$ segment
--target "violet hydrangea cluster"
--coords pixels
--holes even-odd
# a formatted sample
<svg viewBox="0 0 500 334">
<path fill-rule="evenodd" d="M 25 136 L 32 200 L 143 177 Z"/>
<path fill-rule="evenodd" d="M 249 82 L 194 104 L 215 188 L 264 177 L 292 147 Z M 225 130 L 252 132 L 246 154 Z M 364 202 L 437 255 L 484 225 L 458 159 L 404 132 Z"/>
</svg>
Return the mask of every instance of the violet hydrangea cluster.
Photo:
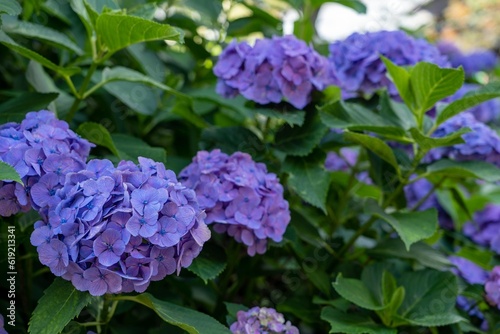
<svg viewBox="0 0 500 334">
<path fill-rule="evenodd" d="M 235 238 L 237 242 L 245 244 L 249 255 L 262 254 L 266 251 L 268 238 L 280 243 L 290 219 L 289 204 L 283 197 L 283 188 L 275 174 L 267 172 L 265 164 L 254 162 L 249 154 L 237 152 L 229 156 L 217 149 L 210 152 L 201 151 L 194 157 L 192 163 L 179 173 L 179 179 L 186 187 L 194 189 L 201 209 L 205 210 L 207 215 L 206 224 L 214 223 L 214 230 L 219 233 L 226 233 Z"/>
<path fill-rule="evenodd" d="M 0 160 L 14 167 L 25 185 L 8 181 L 0 181 L 0 216 L 8 217 L 21 211 L 26 212 L 32 207 L 34 197 L 38 197 L 40 189 L 50 185 L 51 190 L 60 187 L 64 181 L 65 174 L 83 169 L 91 148 L 95 146 L 79 136 L 71 130 L 66 122 L 57 119 L 51 111 L 42 110 L 37 112 L 29 112 L 21 123 L 8 123 L 0 126 Z M 33 205 L 34 209 L 40 209 L 41 205 Z"/>
<path fill-rule="evenodd" d="M 253 334 L 257 333 L 280 334 L 299 334 L 298 328 L 292 325 L 289 321 L 285 321 L 283 314 L 279 313 L 275 309 L 262 307 L 254 307 L 246 311 L 238 311 L 237 316 L 237 321 L 230 326 L 230 329 L 233 334 Z"/>
<path fill-rule="evenodd" d="M 452 146 L 433 148 L 425 157 L 424 161 L 431 162 L 443 159 L 449 159 L 458 161 L 481 160 L 500 166 L 500 137 L 495 131 L 483 123 L 476 120 L 472 114 L 468 113 L 461 113 L 449 119 L 445 122 L 441 124 L 433 134 L 433 137 L 439 138 L 447 136 L 463 128 L 469 127 L 471 131 L 462 135 L 464 143 L 456 144 Z"/>
<path fill-rule="evenodd" d="M 496 54 L 492 51 L 488 50 L 478 50 L 468 53 L 464 53 L 456 46 L 450 42 L 442 41 L 436 44 L 441 53 L 447 56 L 452 66 L 457 67 L 462 66 L 467 77 L 472 77 L 476 73 L 482 71 L 490 71 L 494 69 L 498 61 Z"/>
<path fill-rule="evenodd" d="M 479 122 L 488 123 L 493 122 L 497 120 L 500 114 L 500 99 L 497 98 L 486 101 L 471 108 L 465 111 L 472 114 Z M 465 83 L 451 98 L 451 101 L 457 100 L 463 97 L 468 93 L 478 90 L 482 86 L 478 85 Z"/>
<path fill-rule="evenodd" d="M 494 204 L 488 204 L 483 210 L 479 211 L 474 214 L 474 220 L 463 225 L 463 230 L 464 234 L 480 245 L 488 247 L 499 255 L 500 253 L 500 205 Z"/>
<path fill-rule="evenodd" d="M 311 93 L 315 90 L 323 90 L 330 82 L 328 61 L 304 42 L 291 35 L 279 37 L 275 36 L 271 39 L 258 39 L 253 47 L 245 42 L 238 42 L 234 40 L 223 50 L 214 69 L 214 73 L 218 78 L 216 92 L 227 98 L 241 94 L 247 99 L 261 104 L 278 103 L 284 98 L 296 108 L 303 109 L 311 100 Z"/>
<path fill-rule="evenodd" d="M 491 305 L 495 306 L 500 309 L 500 266 L 495 266 L 491 272 L 485 284 L 486 299 Z"/>
<path fill-rule="evenodd" d="M 4 327 L 5 325 L 4 319 L 2 314 L 0 314 L 0 334 L 8 334 L 8 333 Z"/>
<path fill-rule="evenodd" d="M 179 183 L 174 172 L 167 170 L 163 164 L 139 156 L 139 166 L 127 160 L 120 162 L 116 168 L 109 160 L 92 160 L 81 170 L 66 174 L 62 188 L 53 191 L 52 185 L 59 180 L 52 178 L 43 183 L 45 188 L 32 198 L 37 206 L 46 206 L 47 215 L 37 222 L 30 241 L 37 249 L 41 263 L 49 267 L 52 273 L 72 282 L 76 289 L 95 295 L 146 290 L 151 281 L 157 281 L 189 265 L 200 252 L 203 244 L 210 238 L 210 232 L 204 222 L 205 213 L 198 206 L 195 192 Z"/>
<path fill-rule="evenodd" d="M 404 66 L 409 66 L 423 61 L 433 63 L 441 67 L 448 67 L 449 64 L 445 56 L 443 56 L 435 46 L 423 40 L 414 38 L 401 31 L 380 31 L 362 34 L 354 33 L 342 41 L 337 41 L 329 45 L 330 54 L 329 60 L 333 77 L 342 90 L 344 98 L 367 95 L 372 94 L 382 88 L 387 88 L 389 93 L 393 97 L 399 96 L 396 88 L 386 75 L 387 70 L 381 59 L 381 55 L 389 59 L 397 65 Z"/>
</svg>

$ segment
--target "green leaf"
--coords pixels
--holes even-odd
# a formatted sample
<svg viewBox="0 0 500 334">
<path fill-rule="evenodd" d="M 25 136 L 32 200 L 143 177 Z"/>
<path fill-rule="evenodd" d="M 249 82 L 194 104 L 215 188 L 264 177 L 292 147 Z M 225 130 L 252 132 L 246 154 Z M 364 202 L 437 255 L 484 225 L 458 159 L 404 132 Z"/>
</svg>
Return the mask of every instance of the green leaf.
<svg viewBox="0 0 500 334">
<path fill-rule="evenodd" d="M 103 13 L 98 16 L 96 23 L 96 31 L 102 42 L 108 49 L 109 53 L 113 53 L 132 44 L 148 41 L 159 40 L 169 40 L 183 43 L 183 31 L 166 24 L 161 24 L 134 16 L 130 16 L 108 13 Z"/>
<path fill-rule="evenodd" d="M 478 249 L 473 247 L 467 246 L 463 246 L 456 254 L 456 256 L 462 257 L 467 259 L 475 263 L 480 266 L 486 270 L 490 271 L 492 268 L 491 264 L 493 259 L 493 255 L 490 251 L 486 250 Z"/>
<path fill-rule="evenodd" d="M 385 161 L 395 168 L 398 174 L 400 173 L 399 166 L 393 151 L 385 142 L 378 138 L 368 135 L 358 133 L 350 132 L 345 132 L 343 137 L 347 140 L 360 145 L 371 151 Z"/>
<path fill-rule="evenodd" d="M 209 124 L 200 116 L 194 112 L 193 107 L 193 101 L 189 98 L 181 97 L 177 97 L 174 105 L 172 109 L 172 113 L 180 116 L 192 124 L 201 129 L 209 127 Z"/>
<path fill-rule="evenodd" d="M 266 146 L 254 133 L 246 128 L 238 126 L 232 127 L 213 127 L 207 128 L 202 131 L 201 138 L 199 145 L 201 150 L 209 150 L 217 148 L 226 153 L 231 154 L 238 151 L 246 152 L 255 157 L 263 155 L 266 151 Z"/>
<path fill-rule="evenodd" d="M 104 147 L 108 148 L 115 156 L 119 157 L 119 153 L 117 148 L 114 143 L 109 132 L 105 127 L 100 124 L 92 122 L 85 122 L 78 127 L 77 131 L 82 137 L 87 139 L 91 142 Z"/>
<path fill-rule="evenodd" d="M 170 93 L 177 95 L 181 95 L 182 94 L 168 86 L 160 82 L 155 80 L 148 76 L 134 70 L 125 67 L 118 66 L 111 68 L 107 67 L 102 71 L 102 75 L 97 74 L 95 77 L 97 84 L 84 94 L 84 98 L 88 97 L 92 93 L 99 88 L 105 85 L 115 81 L 122 81 L 140 83 L 153 87 L 155 87 Z"/>
<path fill-rule="evenodd" d="M 405 298 L 399 310 L 399 314 L 402 322 L 406 321 L 411 324 L 422 326 L 441 326 L 459 322 L 465 319 L 456 314 L 454 310 L 455 305 L 458 294 L 457 278 L 452 272 L 442 272 L 434 270 L 421 270 L 403 274 L 400 280 L 401 285 L 405 288 L 406 292 Z"/>
<path fill-rule="evenodd" d="M 406 248 L 405 244 L 399 239 L 392 239 L 381 243 L 375 247 L 367 251 L 369 255 L 379 259 L 394 258 L 399 258 L 413 260 L 426 267 L 433 268 L 439 270 L 448 270 L 451 265 L 447 257 L 424 242 L 419 242 L 412 245 L 409 251 Z"/>
<path fill-rule="evenodd" d="M 450 146 L 463 143 L 462 135 L 471 131 L 470 128 L 463 128 L 445 137 L 438 138 L 430 137 L 425 135 L 420 131 L 416 127 L 409 130 L 411 134 L 416 143 L 422 148 L 426 150 L 429 150 L 433 148 L 445 146 Z"/>
<path fill-rule="evenodd" d="M 3 181 L 11 181 L 16 182 L 22 185 L 23 185 L 23 183 L 20 176 L 14 167 L 9 164 L 2 161 L 0 161 L 0 180 Z"/>
<path fill-rule="evenodd" d="M 42 65 L 50 69 L 63 75 L 71 76 L 72 75 L 79 72 L 81 68 L 75 67 L 62 67 L 55 64 L 46 58 L 37 53 L 22 46 L 13 41 L 10 37 L 0 30 L 0 43 L 23 56 L 32 60 L 36 61 Z"/>
<path fill-rule="evenodd" d="M 312 115 L 306 115 L 306 119 L 302 127 L 293 127 L 286 124 L 276 133 L 275 140 L 275 145 L 277 149 L 289 155 L 298 156 L 305 156 L 311 153 L 313 149 L 317 146 L 327 131 L 328 129 L 325 127 L 317 116 L 310 113 Z"/>
<path fill-rule="evenodd" d="M 375 201 L 369 199 L 366 206 L 365 211 L 388 222 L 397 232 L 405 244 L 408 251 L 412 244 L 421 240 L 431 237 L 436 231 L 438 227 L 437 209 L 433 208 L 424 211 L 410 212 L 397 212 L 390 214 L 385 213 L 383 209 L 379 207 Z"/>
<path fill-rule="evenodd" d="M 0 13 L 4 13 L 8 15 L 15 16 L 19 15 L 22 11 L 22 9 L 18 1 L 14 0 L 2 0 L 0 3 Z"/>
<path fill-rule="evenodd" d="M 394 117 L 384 117 L 358 104 L 341 101 L 335 101 L 320 108 L 320 118 L 325 125 L 331 128 L 348 129 L 352 131 L 367 131 L 379 134 L 387 138 L 408 142 L 412 142 L 406 135 L 405 130 L 400 125 L 400 120 L 394 114 Z"/>
<path fill-rule="evenodd" d="M 34 334 L 49 334 L 61 332 L 69 321 L 79 314 L 84 307 L 89 304 L 93 297 L 87 292 L 81 292 L 75 289 L 72 283 L 61 278 L 56 278 L 49 288 L 44 291 L 44 295 L 39 299 L 38 304 L 34 311 L 29 324 L 28 332 Z"/>
<path fill-rule="evenodd" d="M 363 308 L 370 310 L 381 310 L 385 309 L 388 305 L 383 304 L 375 298 L 371 291 L 365 284 L 362 280 L 354 279 L 343 278 L 341 273 L 337 277 L 336 282 L 333 283 L 333 286 L 339 295 L 357 305 Z"/>
<path fill-rule="evenodd" d="M 113 142 L 115 146 L 118 151 L 118 155 L 117 155 L 120 159 L 137 161 L 137 157 L 142 157 L 149 158 L 157 162 L 166 163 L 166 152 L 164 148 L 158 147 L 152 147 L 148 144 L 140 139 L 135 137 L 123 134 L 112 134 L 111 137 Z"/>
<path fill-rule="evenodd" d="M 58 97 L 58 93 L 49 93 L 45 94 L 32 92 L 26 92 L 1 104 L 0 105 L 0 123 L 15 122 L 21 122 L 25 117 L 27 112 L 44 109 L 54 100 Z"/>
<path fill-rule="evenodd" d="M 12 18 L 8 19 L 4 18 L 2 28 L 5 32 L 18 35 L 24 36 L 28 38 L 38 39 L 74 52 L 78 55 L 83 55 L 83 50 L 66 35 L 54 29 L 30 22 L 22 21 Z"/>
<path fill-rule="evenodd" d="M 406 68 L 395 65 L 391 60 L 381 55 L 381 58 L 385 65 L 387 69 L 389 75 L 396 87 L 401 97 L 407 106 L 412 110 L 415 103 L 410 84 L 410 74 Z"/>
<path fill-rule="evenodd" d="M 273 109 L 257 108 L 251 110 L 265 116 L 284 120 L 287 123 L 292 126 L 295 125 L 302 126 L 304 122 L 305 118 L 305 111 L 300 110 L 286 111 L 277 110 Z"/>
<path fill-rule="evenodd" d="M 164 321 L 173 325 L 181 328 L 191 334 L 230 334 L 230 330 L 216 320 L 207 315 L 191 309 L 157 299 L 147 292 L 136 296 L 118 296 L 113 298 L 116 300 L 128 300 L 136 302 L 148 307 L 155 311 Z"/>
<path fill-rule="evenodd" d="M 452 102 L 439 112 L 436 118 L 436 126 L 438 126 L 445 121 L 450 118 L 458 114 L 463 111 L 482 103 L 488 100 L 495 98 L 500 97 L 500 82 L 493 82 L 484 86 L 477 90 L 470 92 L 466 94 L 461 98 Z"/>
<path fill-rule="evenodd" d="M 287 157 L 282 167 L 284 172 L 288 173 L 289 177 L 288 178 L 287 185 L 292 189 L 305 201 L 321 209 L 326 215 L 326 200 L 330 182 L 331 180 L 329 175 L 324 168 L 324 160 L 323 155 L 315 153 L 307 157 Z"/>
<path fill-rule="evenodd" d="M 410 72 L 410 83 L 413 94 L 416 109 L 419 114 L 427 111 L 433 107 L 435 103 L 453 94 L 462 86 L 464 79 L 464 74 L 463 69 L 459 69 L 441 68 L 434 64 L 423 62 L 419 62 Z"/>
<path fill-rule="evenodd" d="M 43 67 L 38 63 L 31 60 L 25 73 L 26 79 L 35 90 L 40 93 L 54 93 L 58 94 L 57 98 L 47 108 L 55 112 L 61 120 L 64 118 L 74 102 L 75 98 L 71 96 L 63 90 L 56 86 L 52 77 L 45 72 Z M 33 110 L 39 110 L 47 107 L 46 106 L 36 109 L 30 109 Z M 85 103 L 79 104 L 83 107 Z"/>
<path fill-rule="evenodd" d="M 194 273 L 202 279 L 206 283 L 210 280 L 215 278 L 225 269 L 226 265 L 226 255 L 223 248 L 211 243 L 208 243 L 203 246 L 203 249 L 199 256 L 194 259 L 192 263 L 188 268 L 188 270 Z"/>
<path fill-rule="evenodd" d="M 390 329 L 377 324 L 373 320 L 368 317 L 355 314 L 348 314 L 337 310 L 332 307 L 328 306 L 322 309 L 321 315 L 321 319 L 328 322 L 332 327 L 329 333 L 338 333 L 357 334 L 361 333 L 370 334 L 395 334 L 397 333 L 396 329 Z"/>
<path fill-rule="evenodd" d="M 500 180 L 500 169 L 494 165 L 483 161 L 456 161 L 443 159 L 427 166 L 427 173 L 434 175 L 446 175 L 447 177 L 468 178 L 468 177 L 480 179 L 490 182 L 495 182 Z"/>
</svg>

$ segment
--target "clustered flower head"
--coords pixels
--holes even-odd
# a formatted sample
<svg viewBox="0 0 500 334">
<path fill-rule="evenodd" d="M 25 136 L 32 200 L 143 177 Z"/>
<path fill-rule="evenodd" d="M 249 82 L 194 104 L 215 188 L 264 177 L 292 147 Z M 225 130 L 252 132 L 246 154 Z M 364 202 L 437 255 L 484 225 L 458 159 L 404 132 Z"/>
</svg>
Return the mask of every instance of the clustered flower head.
<svg viewBox="0 0 500 334">
<path fill-rule="evenodd" d="M 495 306 L 500 309 L 500 266 L 495 266 L 491 272 L 485 284 L 486 300 L 493 306 Z"/>
<path fill-rule="evenodd" d="M 479 122 L 488 123 L 497 120 L 500 113 L 500 99 L 497 98 L 486 101 L 467 110 L 466 112 L 471 113 Z M 466 94 L 473 91 L 477 90 L 482 86 L 478 85 L 465 83 L 451 98 L 451 101 L 457 100 L 461 98 Z"/>
<path fill-rule="evenodd" d="M 433 137 L 440 138 L 447 136 L 463 128 L 469 127 L 471 131 L 462 135 L 463 143 L 451 146 L 434 148 L 428 153 L 424 160 L 428 162 L 436 161 L 445 158 L 458 161 L 481 160 L 494 164 L 500 165 L 500 138 L 495 131 L 483 123 L 476 120 L 472 114 L 468 113 L 462 113 L 451 118 L 439 126 L 437 130 L 433 133 Z"/>
<path fill-rule="evenodd" d="M 290 220 L 290 215 L 288 203 L 283 197 L 283 188 L 275 174 L 267 172 L 265 164 L 254 162 L 249 154 L 237 152 L 229 156 L 217 149 L 210 152 L 204 151 L 198 152 L 191 163 L 179 174 L 180 181 L 187 187 L 195 190 L 199 205 L 207 213 L 206 224 L 214 223 L 214 230 L 219 233 L 226 232 L 238 242 L 245 244 L 249 255 L 262 254 L 266 251 L 267 239 L 280 242 Z"/>
<path fill-rule="evenodd" d="M 415 39 L 402 31 L 380 31 L 362 34 L 354 33 L 342 41 L 335 42 L 329 45 L 330 54 L 329 59 L 333 76 L 336 82 L 340 87 L 345 98 L 372 94 L 382 88 L 387 88 L 389 93 L 393 97 L 399 96 L 396 88 L 386 75 L 386 66 L 382 61 L 380 55 L 384 56 L 397 65 L 404 66 L 409 66 L 423 61 L 433 63 L 441 67 L 448 67 L 449 63 L 437 48 L 424 40 Z"/>
<path fill-rule="evenodd" d="M 454 274 L 466 281 L 469 284 L 477 284 L 484 285 L 488 278 L 488 272 L 470 260 L 457 256 L 451 256 L 447 259 L 455 266 L 451 270 Z M 484 318 L 484 314 L 480 311 L 478 307 L 474 305 L 474 301 L 464 296 L 458 296 L 457 300 L 457 304 L 459 308 L 465 311 L 470 315 L 478 318 L 482 320 L 481 329 L 486 331 L 488 328 L 488 322 Z"/>
<path fill-rule="evenodd" d="M 488 50 L 479 50 L 469 53 L 464 53 L 457 48 L 453 43 L 442 41 L 436 44 L 441 53 L 447 56 L 452 66 L 455 67 L 463 66 L 466 77 L 472 77 L 476 73 L 482 71 L 490 71 L 494 69 L 498 61 L 496 54 L 492 51 Z"/>
<path fill-rule="evenodd" d="M 453 229 L 454 226 L 451 218 L 443 208 L 439 202 L 435 192 L 433 192 L 428 197 L 428 195 L 434 188 L 433 184 L 425 178 L 421 178 L 405 186 L 404 190 L 408 208 L 412 209 L 419 203 L 418 210 L 421 211 L 433 208 L 436 208 L 438 213 L 438 220 L 441 227 L 448 229 Z M 427 199 L 423 199 L 427 196 Z M 416 176 L 415 174 L 412 179 Z"/>
<path fill-rule="evenodd" d="M 299 334 L 298 328 L 290 324 L 290 321 L 285 321 L 283 314 L 277 312 L 275 309 L 262 307 L 255 307 L 245 311 L 238 311 L 237 316 L 237 321 L 230 326 L 231 332 L 235 334 L 253 334 L 257 333 L 280 334 Z"/>
<path fill-rule="evenodd" d="M 475 242 L 480 245 L 486 246 L 488 247 L 498 254 L 500 254 L 500 205 L 492 204 L 488 204 L 483 210 L 479 211 L 474 214 L 474 221 L 464 224 L 463 229 L 464 234 L 469 237 Z"/>
<path fill-rule="evenodd" d="M 71 130 L 66 122 L 57 119 L 53 113 L 49 111 L 44 110 L 37 112 L 29 112 L 21 123 L 8 123 L 0 126 L 0 160 L 14 167 L 25 185 L 8 181 L 0 181 L 0 216 L 8 217 L 21 211 L 26 212 L 32 207 L 32 195 L 37 196 L 37 191 L 44 186 L 51 186 L 45 191 L 51 191 L 62 185 L 65 174 L 83 169 L 91 148 L 95 146 L 79 136 Z M 33 205 L 36 210 L 41 207 Z"/>
<path fill-rule="evenodd" d="M 245 42 L 238 42 L 234 40 L 223 50 L 214 69 L 214 74 L 218 77 L 217 92 L 225 97 L 234 97 L 239 94 L 250 100 L 254 101 L 260 104 L 279 103 L 284 98 L 295 107 L 301 109 L 305 107 L 311 100 L 311 94 L 313 90 L 323 90 L 331 81 L 329 74 L 329 67 L 327 59 L 321 56 L 303 41 L 298 40 L 293 34 L 281 37 L 275 36 L 271 39 L 258 39 L 253 47 Z"/>
<path fill-rule="evenodd" d="M 31 236 L 31 242 L 37 249 L 41 263 L 49 267 L 52 273 L 72 282 L 76 289 L 89 292 L 93 295 L 136 291 L 144 292 L 151 281 L 157 281 L 189 265 L 200 252 L 203 244 L 210 238 L 210 232 L 204 222 L 204 213 L 199 209 L 195 193 L 178 182 L 175 173 L 166 169 L 164 165 L 139 156 L 139 166 L 127 160 L 120 162 L 116 168 L 109 160 L 92 160 L 81 170 L 66 174 L 62 188 L 52 191 L 52 185 L 58 181 L 56 176 L 46 180 L 42 189 L 33 198 L 34 203 L 40 207 L 45 206 L 47 215 L 35 224 L 35 229 Z"/>
</svg>

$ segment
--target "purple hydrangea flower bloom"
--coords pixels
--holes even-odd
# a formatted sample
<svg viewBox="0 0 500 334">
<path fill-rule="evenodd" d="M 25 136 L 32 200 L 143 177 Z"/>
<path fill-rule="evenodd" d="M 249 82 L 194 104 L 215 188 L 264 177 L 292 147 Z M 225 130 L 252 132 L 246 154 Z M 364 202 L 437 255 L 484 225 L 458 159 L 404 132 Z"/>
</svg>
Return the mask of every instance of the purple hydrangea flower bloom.
<svg viewBox="0 0 500 334">
<path fill-rule="evenodd" d="M 262 307 L 255 307 L 245 311 L 238 311 L 237 316 L 237 321 L 233 323 L 230 327 L 231 332 L 235 334 L 273 333 L 294 334 L 299 334 L 298 328 L 292 325 L 289 321 L 285 321 L 283 314 L 277 312 L 275 309 Z"/>
<path fill-rule="evenodd" d="M 451 118 L 439 126 L 437 130 L 433 133 L 433 137 L 441 138 L 451 134 L 463 128 L 467 127 L 471 129 L 471 132 L 465 133 L 462 137 L 465 142 L 461 144 L 457 144 L 452 146 L 435 148 L 430 151 L 424 159 L 425 162 L 431 162 L 446 158 L 459 161 L 478 160 L 485 161 L 500 166 L 500 138 L 496 132 L 486 125 L 476 120 L 472 114 L 466 113 L 462 113 Z"/>
<path fill-rule="evenodd" d="M 62 187 L 66 174 L 83 169 L 91 149 L 94 145 L 76 135 L 69 127 L 66 122 L 58 120 L 52 112 L 44 110 L 37 112 L 29 112 L 21 123 L 10 123 L 3 125 L 0 129 L 0 160 L 9 164 L 14 167 L 21 177 L 24 185 L 15 184 L 16 189 L 13 193 L 14 182 L 0 182 L 0 191 L 0 216 L 9 216 L 21 211 L 27 211 L 32 207 L 38 210 L 47 206 L 52 199 L 56 190 Z M 34 190 L 36 201 L 32 196 Z"/>
<path fill-rule="evenodd" d="M 186 187 L 194 189 L 201 208 L 205 210 L 208 224 L 214 223 L 214 230 L 221 234 L 226 232 L 238 242 L 243 243 L 247 246 L 247 251 L 252 257 L 256 253 L 262 254 L 266 251 L 267 239 L 271 239 L 276 242 L 280 242 L 290 220 L 290 213 L 288 209 L 288 203 L 283 197 L 283 188 L 275 174 L 268 173 L 265 165 L 261 163 L 255 163 L 248 154 L 239 152 L 229 156 L 216 149 L 210 152 L 201 151 L 193 158 L 193 162 L 179 174 L 180 180 Z M 205 231 L 200 230 L 199 238 L 204 238 Z"/>
<path fill-rule="evenodd" d="M 492 204 L 488 204 L 484 209 L 474 214 L 474 221 L 464 224 L 463 229 L 464 234 L 469 237 L 475 242 L 480 245 L 486 246 L 498 254 L 500 254 L 500 205 Z"/>
<path fill-rule="evenodd" d="M 55 186 L 60 180 L 56 173 L 45 174 L 42 178 L 54 178 L 45 182 L 39 182 L 33 193 L 33 199 L 42 209 L 42 220 L 36 223 L 30 242 L 36 247 L 41 262 L 49 267 L 54 274 L 72 282 L 76 289 L 89 292 L 93 295 L 134 291 L 144 292 L 152 280 L 160 280 L 183 267 L 187 267 L 200 252 L 204 243 L 210 238 L 210 232 L 204 222 L 205 214 L 198 206 L 195 193 L 178 182 L 175 174 L 160 163 L 140 157 L 138 166 L 128 161 L 121 161 L 116 169 L 111 162 L 106 160 L 91 160 L 83 170 L 68 173 L 62 185 Z"/>
<path fill-rule="evenodd" d="M 341 87 L 343 95 L 346 98 L 373 93 L 382 88 L 387 88 L 389 93 L 393 97 L 399 96 L 396 88 L 386 75 L 387 70 L 379 56 L 382 55 L 389 59 L 397 65 L 404 66 L 410 66 L 422 61 L 433 63 L 441 67 L 448 67 L 449 64 L 445 56 L 441 55 L 438 49 L 424 40 L 418 40 L 401 31 L 381 31 L 362 34 L 354 33 L 344 40 L 332 43 L 329 48 L 330 52 L 329 60 L 331 65 L 332 75 L 335 79 L 337 85 Z"/>
<path fill-rule="evenodd" d="M 292 35 L 280 37 L 275 36 L 271 39 L 258 39 L 253 47 L 249 46 L 246 42 L 240 42 L 232 41 L 224 50 L 214 68 L 214 74 L 218 77 L 217 92 L 227 98 L 235 96 L 239 93 L 248 99 L 260 104 L 277 103 L 284 98 L 295 107 L 301 109 L 305 107 L 311 100 L 311 94 L 313 90 L 322 90 L 329 84 L 333 83 L 329 74 L 329 64 L 326 58 L 321 56 L 305 43 Z"/>
<path fill-rule="evenodd" d="M 436 44 L 441 53 L 447 56 L 452 66 L 455 67 L 463 66 L 466 77 L 472 77 L 476 73 L 482 71 L 490 71 L 494 69 L 498 61 L 496 54 L 492 51 L 488 50 L 477 50 L 470 53 L 464 53 L 457 48 L 453 43 L 442 41 Z"/>
<path fill-rule="evenodd" d="M 500 112 L 500 98 L 490 100 L 486 101 L 467 110 L 466 112 L 470 113 L 480 122 L 486 123 L 493 122 L 498 119 Z M 461 98 L 466 94 L 474 91 L 482 87 L 479 85 L 465 83 L 451 98 L 451 101 L 457 100 Z"/>
</svg>

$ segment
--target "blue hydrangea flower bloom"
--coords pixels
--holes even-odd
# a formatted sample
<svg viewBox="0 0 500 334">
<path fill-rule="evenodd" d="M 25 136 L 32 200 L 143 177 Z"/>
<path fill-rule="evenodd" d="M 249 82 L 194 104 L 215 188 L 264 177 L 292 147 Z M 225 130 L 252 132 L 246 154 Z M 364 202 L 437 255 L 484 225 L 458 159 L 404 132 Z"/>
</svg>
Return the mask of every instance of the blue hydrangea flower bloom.
<svg viewBox="0 0 500 334">
<path fill-rule="evenodd" d="M 476 120 L 472 114 L 468 113 L 462 113 L 451 118 L 439 126 L 438 129 L 434 132 L 433 137 L 441 138 L 466 127 L 470 127 L 471 131 L 461 136 L 465 142 L 451 146 L 435 148 L 430 151 L 423 161 L 428 162 L 436 161 L 445 158 L 459 161 L 478 160 L 484 161 L 500 166 L 500 138 L 496 132 L 486 125 Z"/>
<path fill-rule="evenodd" d="M 490 71 L 494 69 L 498 61 L 496 54 L 492 51 L 488 50 L 477 50 L 470 53 L 464 53 L 460 50 L 451 42 L 442 41 L 436 44 L 441 53 L 447 56 L 452 66 L 455 67 L 463 66 L 466 77 L 472 77 L 476 73 L 482 71 Z"/>
<path fill-rule="evenodd" d="M 141 292 L 146 290 L 151 281 L 159 280 L 190 265 L 211 235 L 204 221 L 205 213 L 199 208 L 194 191 L 179 183 L 174 173 L 153 160 L 139 157 L 139 166 L 124 160 L 115 168 L 109 160 L 90 160 L 84 169 L 68 173 L 61 187 L 51 187 L 60 180 L 56 173 L 45 174 L 42 178 L 52 175 L 53 179 L 38 183 L 33 199 L 36 205 L 40 206 L 43 219 L 35 224 L 30 243 L 36 246 L 41 263 L 48 266 L 54 274 L 72 282 L 76 289 L 89 292 L 93 295 L 134 291 Z"/>
<path fill-rule="evenodd" d="M 486 299 L 491 305 L 495 306 L 500 309 L 500 266 L 495 266 L 491 272 L 485 285 Z"/>
<path fill-rule="evenodd" d="M 464 234 L 480 245 L 486 246 L 498 254 L 500 254 L 500 205 L 492 204 L 488 204 L 484 209 L 474 214 L 474 221 L 464 224 L 463 229 Z"/>
<path fill-rule="evenodd" d="M 255 307 L 245 311 L 238 311 L 237 316 L 237 321 L 230 325 L 230 329 L 232 333 L 237 334 L 271 333 L 290 334 L 299 334 L 298 328 L 292 325 L 289 321 L 285 321 L 283 314 L 277 312 L 275 309 L 262 307 Z"/>
<path fill-rule="evenodd" d="M 217 93 L 227 98 L 234 97 L 239 93 L 248 99 L 260 104 L 277 103 L 284 99 L 297 108 L 302 109 L 310 102 L 312 90 L 323 90 L 327 85 L 332 83 L 329 73 L 329 65 L 327 59 L 321 56 L 303 41 L 291 35 L 280 37 L 275 36 L 271 39 L 258 39 L 253 47 L 244 42 L 232 41 L 221 54 L 217 63 L 214 67 L 214 73 L 219 79 L 216 87 Z"/>
<path fill-rule="evenodd" d="M 195 190 L 200 206 L 207 214 L 206 224 L 214 223 L 214 230 L 219 233 L 226 232 L 238 242 L 246 244 L 248 255 L 262 254 L 266 251 L 267 239 L 280 242 L 290 220 L 290 214 L 287 201 L 283 197 L 283 188 L 275 174 L 267 172 L 266 166 L 261 163 L 255 163 L 249 154 L 237 152 L 229 156 L 217 149 L 210 152 L 200 151 L 193 159 L 192 163 L 179 173 L 180 181 L 187 187 Z"/>
<path fill-rule="evenodd" d="M 448 67 L 449 64 L 445 56 L 441 55 L 437 48 L 424 40 L 418 40 L 401 31 L 381 31 L 362 34 L 354 33 L 344 40 L 332 43 L 329 47 L 330 53 L 329 59 L 332 73 L 337 85 L 341 87 L 344 98 L 369 95 L 382 88 L 387 88 L 389 93 L 393 97 L 399 96 L 396 88 L 386 75 L 387 69 L 380 58 L 381 54 L 396 64 L 402 66 L 410 66 L 422 61 L 433 63 L 441 67 Z"/>
<path fill-rule="evenodd" d="M 21 177 L 25 187 L 13 182 L 0 182 L 0 216 L 10 216 L 21 211 L 26 212 L 32 207 L 38 209 L 45 207 L 52 198 L 53 194 L 57 189 L 61 188 L 67 173 L 83 169 L 91 149 L 94 145 L 78 136 L 71 130 L 66 122 L 58 120 L 52 112 L 43 110 L 38 112 L 29 112 L 21 123 L 8 123 L 0 126 L 0 160 L 14 167 Z M 34 188 L 36 201 L 32 197 Z"/>
<path fill-rule="evenodd" d="M 480 122 L 486 123 L 493 122 L 498 119 L 500 112 L 500 99 L 498 98 L 496 99 L 488 100 L 465 111 L 470 113 Z M 466 94 L 470 92 L 474 91 L 480 88 L 480 85 L 470 84 L 466 83 L 451 97 L 451 101 L 457 100 L 461 98 Z"/>
</svg>

